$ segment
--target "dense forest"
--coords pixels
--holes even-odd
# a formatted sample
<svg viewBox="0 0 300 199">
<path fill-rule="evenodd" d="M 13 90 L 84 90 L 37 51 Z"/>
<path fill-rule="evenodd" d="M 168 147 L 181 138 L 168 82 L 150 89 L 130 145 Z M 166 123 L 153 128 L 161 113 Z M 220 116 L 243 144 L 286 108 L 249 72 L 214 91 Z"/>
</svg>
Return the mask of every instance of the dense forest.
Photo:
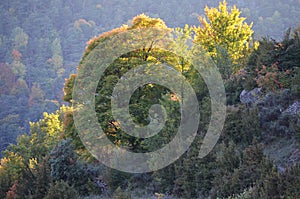
<svg viewBox="0 0 300 199">
<path fill-rule="evenodd" d="M 193 1 L 108 1 L 104 0 L 64 1 L 60 0 L 42 1 L 13 1 L 5 0 L 0 3 L 0 101 L 2 105 L 0 109 L 0 198 L 87 198 L 114 198 L 118 199 L 143 198 L 300 198 L 300 7 L 300 1 L 293 0 L 272 2 L 268 1 Z M 143 64 L 151 67 L 163 64 L 171 66 L 182 74 L 195 91 L 201 116 L 195 138 L 188 150 L 171 164 L 161 169 L 149 172 L 128 173 L 105 166 L 81 138 L 80 131 L 76 125 L 74 92 L 75 82 L 80 82 L 79 75 L 87 73 L 89 78 L 93 79 L 88 67 L 90 63 L 98 63 L 93 54 L 94 50 L 121 48 L 123 43 L 114 43 L 109 48 L 104 45 L 120 35 L 141 30 L 146 37 L 133 35 L 134 40 L 146 43 L 144 47 L 117 57 L 106 69 L 103 77 L 95 84 L 94 107 L 98 121 L 105 134 L 114 145 L 136 153 L 145 153 L 159 149 L 170 142 L 179 128 L 181 98 L 162 86 L 150 84 L 138 88 L 130 98 L 129 112 L 135 124 L 145 126 L 151 123 L 147 113 L 155 103 L 166 107 L 167 122 L 158 134 L 149 138 L 138 138 L 126 133 L 113 117 L 112 108 L 113 89 L 126 73 Z M 208 130 L 213 109 L 209 88 L 204 77 L 198 74 L 189 57 L 198 53 L 198 59 L 202 58 L 196 47 L 201 46 L 214 65 L 218 68 L 224 84 L 226 96 L 226 119 L 219 140 L 210 153 L 203 158 L 198 157 L 204 138 L 204 132 Z M 146 31 L 153 28 L 165 34 L 166 40 L 175 51 L 171 52 L 157 48 L 151 39 L 159 36 Z M 154 155 L 147 164 L 154 167 L 158 160 Z M 176 56 L 177 52 L 187 56 Z"/>
<path fill-rule="evenodd" d="M 158 2 L 152 1 L 104 1 L 96 0 L 74 1 L 51 0 L 46 2 L 42 1 L 15 1 L 3 0 L 0 5 L 0 61 L 1 79 L 0 100 L 2 104 L 0 114 L 0 149 L 4 149 L 10 143 L 14 143 L 18 134 L 29 133 L 29 121 L 35 122 L 42 118 L 43 112 L 53 113 L 63 103 L 61 99 L 63 95 L 62 89 L 65 79 L 70 73 L 74 73 L 84 51 L 87 41 L 101 33 L 128 23 L 134 16 L 143 13 L 149 16 L 163 19 L 170 28 L 183 27 L 187 24 L 199 26 L 198 17 L 204 15 L 204 6 L 218 6 L 217 0 L 207 2 L 203 1 L 162 1 Z M 228 1 L 229 5 L 237 5 L 248 23 L 253 22 L 254 37 L 259 38 L 266 36 L 279 40 L 283 38 L 285 31 L 291 27 L 295 27 L 300 20 L 299 14 L 300 10 L 299 1 L 280 1 L 274 2 L 262 1 Z"/>
</svg>

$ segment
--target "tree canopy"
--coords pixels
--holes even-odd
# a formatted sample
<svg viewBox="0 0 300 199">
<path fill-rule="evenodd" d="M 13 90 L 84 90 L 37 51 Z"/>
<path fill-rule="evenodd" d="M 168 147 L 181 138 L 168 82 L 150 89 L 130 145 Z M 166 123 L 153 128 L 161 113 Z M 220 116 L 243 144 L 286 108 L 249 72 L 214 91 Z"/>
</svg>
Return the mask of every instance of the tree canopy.
<svg viewBox="0 0 300 199">
<path fill-rule="evenodd" d="M 206 51 L 216 60 L 221 52 L 221 49 L 224 49 L 228 55 L 230 60 L 233 64 L 232 69 L 233 73 L 242 68 L 251 52 L 253 37 L 252 23 L 248 25 L 245 21 L 246 18 L 240 16 L 241 12 L 235 5 L 230 9 L 227 5 L 226 1 L 222 1 L 224 2 L 220 2 L 218 8 L 213 8 L 205 7 L 205 13 L 206 17 L 199 16 L 200 26 L 195 28 L 195 42 L 201 44 Z"/>
<path fill-rule="evenodd" d="M 300 59 L 300 28 L 288 29 L 283 39 L 260 38 L 257 47 L 253 37 L 253 29 L 264 32 L 265 28 L 274 35 L 280 35 L 273 26 L 283 31 L 290 22 L 289 15 L 298 20 L 299 1 L 280 1 L 276 4 L 265 1 L 261 2 L 253 1 L 238 1 L 242 11 L 222 1 L 217 7 L 205 7 L 205 16 L 199 18 L 201 26 L 195 27 L 183 23 L 196 22 L 198 4 L 192 0 L 184 1 L 178 0 L 162 2 L 119 1 L 75 0 L 71 1 L 51 0 L 30 2 L 4 1 L 0 6 L 1 15 L 0 29 L 0 149 L 6 148 L 0 161 L 0 198 L 14 199 L 19 198 L 140 198 L 164 197 L 173 198 L 299 198 L 300 156 L 299 152 L 300 140 Z M 160 149 L 172 141 L 178 131 L 180 122 L 185 119 L 198 126 L 191 144 L 172 164 L 152 172 L 132 174 L 113 169 L 98 161 L 84 145 L 79 133 L 80 127 L 75 125 L 77 111 L 85 105 L 93 109 L 92 117 L 106 134 L 101 136 L 96 130 L 96 138 L 85 144 L 97 148 L 95 144 L 105 136 L 114 146 L 136 153 L 143 153 Z M 205 76 L 197 72 L 190 57 L 204 61 L 203 70 L 209 71 L 208 61 L 217 65 L 222 73 L 227 97 L 226 120 L 217 143 L 207 156 L 199 159 L 199 154 L 204 142 L 212 115 L 212 105 L 214 101 L 204 80 Z M 133 86 L 124 84 L 115 90 L 119 82 L 134 77 L 142 64 L 147 75 L 173 81 L 180 89 L 176 93 L 164 86 L 151 82 L 135 88 L 128 100 L 118 100 L 120 104 L 129 104 L 129 117 L 133 127 L 143 127 L 160 120 L 159 115 L 165 114 L 167 119 L 158 133 L 149 137 L 135 137 L 133 133 L 123 128 L 122 121 L 116 119 L 112 111 L 113 101 Z M 186 97 L 183 87 L 183 82 L 168 74 L 167 69 L 182 75 L 195 92 L 198 104 L 186 103 L 189 107 L 188 118 L 183 117 L 181 103 Z M 129 33 L 140 33 L 129 35 L 133 44 L 140 43 L 139 48 L 119 54 L 104 67 L 101 61 L 109 57 L 110 53 L 128 47 L 125 36 Z M 153 155 L 144 163 L 150 168 L 155 168 L 159 161 L 172 155 L 160 153 L 160 157 Z M 87 79 L 88 86 L 95 85 L 95 90 L 74 89 L 83 73 Z M 188 143 L 191 137 L 183 137 L 172 149 L 172 153 L 181 149 L 180 143 Z M 148 11 L 125 22 L 131 14 L 143 8 Z M 159 42 L 170 45 L 171 51 L 160 48 Z M 152 106 L 158 104 L 164 107 L 153 114 Z M 105 150 L 98 150 L 99 154 L 114 160 Z M 60 86 L 71 72 L 75 72 L 65 80 L 63 96 Z M 84 96 L 82 102 L 75 98 L 76 92 Z M 136 161 L 130 161 L 127 166 L 139 167 Z M 193 112 L 199 109 L 200 115 L 199 123 Z M 91 123 L 83 117 L 83 124 L 89 128 Z M 60 97 L 68 104 L 60 107 Z M 70 69 L 70 64 L 77 67 L 77 71 Z M 102 75 L 96 72 L 106 67 Z M 14 145 L 10 141 L 18 136 Z M 91 39 L 84 48 L 87 37 Z M 169 28 L 175 25 L 185 28 Z M 252 27 L 251 19 L 256 19 Z M 209 6 L 217 2 L 211 1 Z"/>
</svg>

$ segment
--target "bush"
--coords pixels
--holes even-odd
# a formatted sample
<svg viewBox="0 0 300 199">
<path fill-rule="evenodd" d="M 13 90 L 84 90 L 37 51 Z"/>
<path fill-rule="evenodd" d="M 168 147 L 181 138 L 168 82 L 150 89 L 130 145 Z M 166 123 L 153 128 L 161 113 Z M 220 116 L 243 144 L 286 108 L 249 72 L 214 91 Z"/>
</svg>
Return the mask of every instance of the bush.
<svg viewBox="0 0 300 199">
<path fill-rule="evenodd" d="M 88 182 L 89 178 L 86 170 L 86 166 L 78 160 L 77 154 L 74 151 L 74 146 L 71 139 L 61 141 L 51 152 L 50 155 L 51 176 L 53 180 L 62 180 L 69 183 L 69 184 L 74 186 L 78 190 L 80 195 L 87 195 L 88 191 Z"/>
<path fill-rule="evenodd" d="M 240 96 L 239 98 L 241 91 L 242 93 L 243 88 L 241 84 L 241 80 L 236 77 L 232 78 L 234 79 L 229 79 L 225 81 L 225 86 L 226 94 L 227 104 L 230 105 L 238 104 L 240 101 Z"/>
<path fill-rule="evenodd" d="M 119 187 L 118 187 L 115 192 L 114 195 L 114 197 L 112 198 L 117 199 L 130 199 L 132 198 L 130 194 L 126 191 L 124 191 Z"/>
<path fill-rule="evenodd" d="M 300 196 L 300 183 L 299 179 L 300 173 L 300 165 L 294 165 L 296 166 L 292 166 L 285 169 L 285 172 L 281 173 L 275 172 L 273 171 L 269 173 L 266 177 L 262 178 L 258 181 L 256 186 L 253 191 L 252 196 L 255 198 L 264 198 L 268 199 L 275 198 L 299 198 Z"/>
<path fill-rule="evenodd" d="M 76 199 L 78 198 L 78 194 L 74 187 L 67 185 L 69 184 L 63 181 L 56 181 L 55 183 L 51 183 L 50 186 L 49 191 L 48 189 L 47 195 L 43 198 L 46 199 Z"/>
</svg>

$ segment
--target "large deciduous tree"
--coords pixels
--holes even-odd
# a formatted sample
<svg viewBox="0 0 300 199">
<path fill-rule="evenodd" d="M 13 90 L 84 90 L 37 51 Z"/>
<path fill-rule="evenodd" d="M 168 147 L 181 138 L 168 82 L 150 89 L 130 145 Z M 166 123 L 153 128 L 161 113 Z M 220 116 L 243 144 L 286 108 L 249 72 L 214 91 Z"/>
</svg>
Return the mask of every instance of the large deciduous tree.
<svg viewBox="0 0 300 199">
<path fill-rule="evenodd" d="M 106 70 L 105 75 L 100 81 L 96 91 L 97 95 L 95 103 L 95 108 L 102 126 L 105 130 L 104 131 L 112 141 L 116 144 L 125 146 L 137 151 L 142 149 L 140 145 L 142 140 L 128 135 L 123 132 L 111 115 L 110 99 L 113 89 L 119 78 L 131 69 L 139 65 L 148 63 L 157 64 L 167 62 L 169 55 L 170 54 L 156 49 L 154 45 L 146 43 L 144 48 L 127 54 L 114 60 Z M 162 20 L 158 18 L 151 18 L 143 14 L 141 14 L 133 18 L 130 26 L 125 25 L 102 34 L 98 37 L 94 38 L 89 42 L 79 66 L 77 70 L 82 70 L 83 65 L 88 59 L 92 59 L 88 55 L 99 45 L 115 35 L 127 31 L 138 29 L 155 28 L 163 30 L 170 31 Z M 159 103 L 160 97 L 168 92 L 166 89 L 158 85 L 146 85 L 136 91 L 132 97 L 130 107 L 131 113 L 137 123 L 144 125 L 148 123 L 146 114 L 153 103 Z M 72 89 L 76 75 L 71 75 L 69 79 L 66 80 L 64 91 L 65 91 L 65 95 L 64 99 L 72 103 Z M 70 133 L 70 134 L 74 141 L 80 143 L 77 133 Z M 137 38 L 138 42 L 142 40 L 142 38 Z"/>
</svg>

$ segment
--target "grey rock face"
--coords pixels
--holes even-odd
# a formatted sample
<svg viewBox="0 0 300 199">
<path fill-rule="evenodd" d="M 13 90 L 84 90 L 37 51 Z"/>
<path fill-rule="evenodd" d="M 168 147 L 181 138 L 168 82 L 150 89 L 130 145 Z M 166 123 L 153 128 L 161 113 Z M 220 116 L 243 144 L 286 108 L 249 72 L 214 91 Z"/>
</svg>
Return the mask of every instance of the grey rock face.
<svg viewBox="0 0 300 199">
<path fill-rule="evenodd" d="M 283 113 L 287 113 L 292 115 L 295 116 L 299 113 L 300 113 L 300 101 L 297 101 L 295 102 L 286 109 Z"/>
<path fill-rule="evenodd" d="M 256 88 L 250 91 L 243 90 L 240 95 L 240 99 L 241 103 L 246 104 L 251 104 L 255 103 L 259 100 L 262 95 L 261 88 Z"/>
</svg>

